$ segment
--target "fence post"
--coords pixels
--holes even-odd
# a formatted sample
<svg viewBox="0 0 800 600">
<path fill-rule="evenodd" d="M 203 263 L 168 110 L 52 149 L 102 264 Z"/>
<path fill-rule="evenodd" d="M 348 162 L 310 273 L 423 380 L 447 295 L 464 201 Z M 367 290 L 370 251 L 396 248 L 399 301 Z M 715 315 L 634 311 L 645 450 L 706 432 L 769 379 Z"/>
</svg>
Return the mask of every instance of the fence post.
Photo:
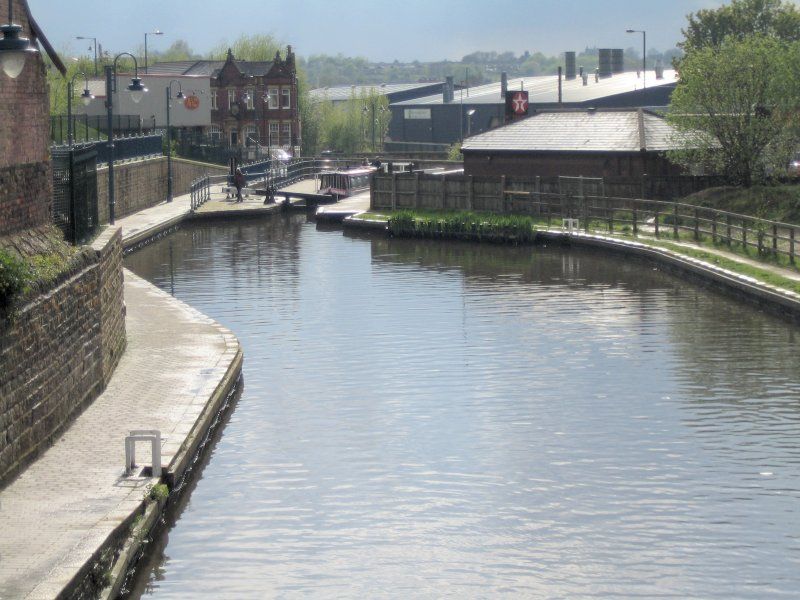
<svg viewBox="0 0 800 600">
<path fill-rule="evenodd" d="M 678 220 L 679 216 L 678 203 L 676 202 L 674 203 L 673 218 L 673 235 L 675 239 L 679 239 L 679 233 Z"/>
<path fill-rule="evenodd" d="M 446 207 L 447 185 L 447 175 L 443 175 L 441 179 L 441 205 L 440 207 L 443 211 Z"/>
<path fill-rule="evenodd" d="M 474 191 L 474 175 L 469 175 L 467 179 L 467 210 L 471 211 L 473 209 Z"/>
<path fill-rule="evenodd" d="M 414 174 L 414 208 L 417 209 L 419 208 L 420 200 L 419 196 L 420 190 L 420 174 L 417 170 Z"/>
<path fill-rule="evenodd" d="M 716 245 L 717 239 L 716 241 L 717 233 L 717 213 L 713 211 L 712 216 L 712 245 Z"/>
<path fill-rule="evenodd" d="M 742 236 L 742 245 L 743 249 L 747 254 L 747 234 L 746 221 L 744 218 L 741 220 Z"/>
<path fill-rule="evenodd" d="M 391 198 L 391 209 L 394 211 L 397 207 L 397 172 L 392 173 Z"/>
<path fill-rule="evenodd" d="M 636 205 L 634 205 L 632 211 L 632 221 L 633 221 L 632 225 L 633 237 L 637 237 L 638 233 L 637 220 L 637 210 Z"/>
<path fill-rule="evenodd" d="M 589 231 L 588 206 L 588 204 L 585 195 L 581 197 L 582 203 L 583 214 L 584 220 L 584 230 L 587 234 Z M 582 189 L 582 184 L 581 187 Z"/>
<path fill-rule="evenodd" d="M 732 231 L 730 214 L 726 214 L 726 233 L 727 243 L 728 247 L 731 247 L 732 241 Z"/>
<path fill-rule="evenodd" d="M 794 258 L 795 254 L 795 229 L 793 226 L 790 230 L 790 239 L 789 258 L 790 264 L 794 264 L 795 262 Z"/>
<path fill-rule="evenodd" d="M 613 207 L 607 199 L 606 210 L 608 225 L 609 234 L 613 233 L 613 229 L 614 211 Z"/>
<path fill-rule="evenodd" d="M 699 212 L 697 208 L 695 208 L 694 211 L 694 237 L 695 241 L 699 241 L 700 237 L 699 232 Z"/>
<path fill-rule="evenodd" d="M 660 215 L 658 207 L 658 205 L 656 205 L 655 212 L 654 224 L 655 228 L 655 236 L 658 240 L 659 236 L 659 219 Z"/>
<path fill-rule="evenodd" d="M 773 256 L 777 257 L 778 251 L 778 228 L 776 224 L 773 224 L 772 229 L 772 234 L 773 238 L 772 245 L 772 250 Z"/>
<path fill-rule="evenodd" d="M 506 207 L 506 196 L 505 192 L 506 182 L 506 176 L 501 174 L 500 180 L 499 197 L 500 203 L 499 208 L 499 212 L 503 213 L 507 212 Z"/>
</svg>

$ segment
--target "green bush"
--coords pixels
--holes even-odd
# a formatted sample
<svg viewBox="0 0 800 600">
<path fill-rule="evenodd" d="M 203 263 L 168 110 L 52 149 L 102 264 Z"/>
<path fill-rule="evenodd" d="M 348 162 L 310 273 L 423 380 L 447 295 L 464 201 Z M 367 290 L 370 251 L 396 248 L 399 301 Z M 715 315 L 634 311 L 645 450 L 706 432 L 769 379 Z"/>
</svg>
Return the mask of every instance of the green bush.
<svg viewBox="0 0 800 600">
<path fill-rule="evenodd" d="M 169 487 L 165 484 L 158 484 L 154 485 L 147 485 L 145 493 L 145 499 L 152 501 L 159 501 L 167 498 L 169 494 Z"/>
<path fill-rule="evenodd" d="M 410 211 L 398 211 L 388 219 L 388 229 L 390 234 L 400 237 L 414 237 L 438 239 L 454 239 L 517 244 L 532 243 L 536 236 L 535 222 L 528 216 L 487 214 L 467 212 L 428 214 Z"/>
<path fill-rule="evenodd" d="M 0 250 L 0 318 L 5 318 L 10 313 L 15 297 L 21 293 L 25 288 L 29 277 L 29 270 L 26 264 L 21 260 L 6 251 Z"/>
</svg>

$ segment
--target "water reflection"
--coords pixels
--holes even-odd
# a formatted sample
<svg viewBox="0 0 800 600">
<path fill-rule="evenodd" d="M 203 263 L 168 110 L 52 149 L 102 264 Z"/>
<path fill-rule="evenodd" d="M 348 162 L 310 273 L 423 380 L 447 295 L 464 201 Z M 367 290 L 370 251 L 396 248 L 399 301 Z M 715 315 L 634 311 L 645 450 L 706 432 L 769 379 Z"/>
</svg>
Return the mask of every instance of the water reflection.
<svg viewBox="0 0 800 600">
<path fill-rule="evenodd" d="M 758 597 L 793 594 L 800 586 L 798 435 L 800 431 L 797 331 L 793 326 L 667 276 L 646 264 L 587 252 L 345 237 L 339 231 L 323 232 L 297 217 L 186 228 L 172 236 L 174 277 L 166 240 L 128 258 L 130 268 L 168 290 L 173 276 L 176 295 L 234 330 L 244 345 L 246 388 L 153 573 L 145 575 L 147 593 L 159 597 L 259 598 L 264 596 L 477 597 L 504 595 L 531 597 L 643 596 Z"/>
</svg>

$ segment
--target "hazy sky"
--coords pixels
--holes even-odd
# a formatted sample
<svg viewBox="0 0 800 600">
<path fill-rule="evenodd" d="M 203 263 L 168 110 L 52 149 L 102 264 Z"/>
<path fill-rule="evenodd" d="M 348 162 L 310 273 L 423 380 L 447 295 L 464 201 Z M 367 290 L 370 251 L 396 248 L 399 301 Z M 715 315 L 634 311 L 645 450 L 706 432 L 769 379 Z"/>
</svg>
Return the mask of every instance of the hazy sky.
<svg viewBox="0 0 800 600">
<path fill-rule="evenodd" d="M 104 48 L 114 52 L 134 50 L 143 45 L 144 31 L 163 30 L 166 35 L 148 38 L 148 48 L 164 49 L 177 39 L 185 39 L 194 50 L 201 53 L 223 41 L 231 41 L 243 33 L 266 33 L 294 46 L 301 56 L 323 53 L 362 56 L 377 61 L 454 60 L 476 50 L 542 51 L 549 54 L 592 47 L 641 47 L 641 36 L 624 33 L 626 28 L 647 30 L 647 47 L 667 50 L 680 40 L 686 13 L 723 4 L 721 0 L 376 0 L 231 0 L 227 2 L 216 0 L 29 0 L 30 9 L 49 39 L 60 51 L 69 50 L 74 54 L 86 52 L 87 43 L 74 40 L 75 35 L 94 36 Z"/>
</svg>

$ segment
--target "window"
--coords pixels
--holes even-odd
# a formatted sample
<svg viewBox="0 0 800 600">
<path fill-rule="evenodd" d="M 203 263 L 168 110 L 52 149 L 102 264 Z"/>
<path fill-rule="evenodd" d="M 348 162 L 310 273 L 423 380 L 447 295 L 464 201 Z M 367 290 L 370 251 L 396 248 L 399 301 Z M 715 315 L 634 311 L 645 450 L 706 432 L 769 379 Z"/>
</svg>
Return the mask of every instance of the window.
<svg viewBox="0 0 800 600">
<path fill-rule="evenodd" d="M 251 88 L 246 91 L 246 103 L 247 109 L 252 110 L 254 109 L 254 90 Z"/>
<path fill-rule="evenodd" d="M 256 129 L 254 125 L 250 125 L 244 128 L 244 143 L 247 147 L 257 144 L 256 135 Z"/>
<path fill-rule="evenodd" d="M 275 87 L 269 87 L 268 90 L 268 109 L 275 109 L 279 108 L 278 99 L 279 88 Z"/>
<path fill-rule="evenodd" d="M 217 125 L 211 125 L 209 133 L 210 134 L 210 138 L 212 142 L 218 144 L 221 139 L 221 128 Z"/>
<path fill-rule="evenodd" d="M 281 123 L 281 137 L 287 139 L 288 141 L 291 136 L 291 122 L 285 122 Z"/>
<path fill-rule="evenodd" d="M 281 90 L 281 108 L 286 109 L 291 109 L 291 88 L 287 87 L 283 87 Z"/>
<path fill-rule="evenodd" d="M 238 132 L 235 128 L 230 131 L 230 146 L 234 147 L 239 145 L 238 144 Z"/>
<path fill-rule="evenodd" d="M 235 90 L 229 88 L 228 93 L 228 108 L 230 109 L 235 104 L 236 98 L 236 94 Z"/>
<path fill-rule="evenodd" d="M 278 140 L 279 132 L 279 122 L 269 122 L 269 142 L 270 146 L 275 145 L 279 145 L 279 138 Z"/>
<path fill-rule="evenodd" d="M 218 109 L 217 102 L 217 91 L 215 90 L 211 90 L 210 96 L 211 102 L 211 110 L 216 110 Z"/>
</svg>

